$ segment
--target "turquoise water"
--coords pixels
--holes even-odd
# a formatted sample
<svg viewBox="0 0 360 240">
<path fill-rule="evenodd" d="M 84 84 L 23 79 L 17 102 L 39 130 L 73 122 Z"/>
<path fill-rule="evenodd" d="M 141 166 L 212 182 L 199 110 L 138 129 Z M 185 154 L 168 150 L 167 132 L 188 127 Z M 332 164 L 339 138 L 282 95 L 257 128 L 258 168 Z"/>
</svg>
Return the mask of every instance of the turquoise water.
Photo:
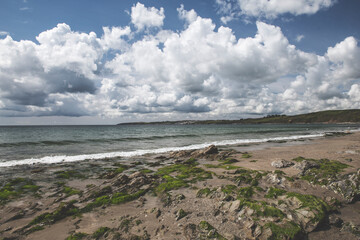
<svg viewBox="0 0 360 240">
<path fill-rule="evenodd" d="M 304 124 L 248 125 L 232 124 L 234 125 L 131 125 L 109 126 L 0 126 L 0 167 L 12 166 L 22 164 L 68 162 L 89 159 L 99 159 L 107 157 L 127 157 L 149 153 L 161 153 L 174 150 L 195 149 L 205 147 L 211 144 L 220 145 L 225 145 L 258 142 L 265 142 L 271 140 L 276 140 L 318 137 L 330 132 L 354 130 L 359 131 L 360 125 L 338 125 Z"/>
</svg>

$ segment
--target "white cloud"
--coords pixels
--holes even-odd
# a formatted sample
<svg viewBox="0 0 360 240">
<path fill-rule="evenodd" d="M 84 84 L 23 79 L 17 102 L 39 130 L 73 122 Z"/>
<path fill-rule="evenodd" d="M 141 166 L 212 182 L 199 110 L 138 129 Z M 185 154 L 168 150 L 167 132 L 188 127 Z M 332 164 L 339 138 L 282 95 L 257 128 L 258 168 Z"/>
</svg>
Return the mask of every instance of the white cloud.
<svg viewBox="0 0 360 240">
<path fill-rule="evenodd" d="M 139 31 L 144 30 L 142 29 L 153 27 L 157 27 L 159 28 L 163 26 L 163 21 L 165 17 L 163 8 L 157 9 L 154 7 L 146 7 L 142 4 L 138 2 L 138 3 L 131 8 L 131 21 Z"/>
<path fill-rule="evenodd" d="M 127 48 L 128 44 L 127 43 L 122 37 L 127 36 L 127 37 L 131 37 L 131 30 L 128 26 L 124 28 L 118 27 L 113 27 L 111 28 L 107 27 L 103 27 L 104 34 L 102 37 L 102 45 L 105 49 L 103 50 L 114 49 L 119 50 L 123 50 Z"/>
<path fill-rule="evenodd" d="M 182 3 L 179 9 L 178 7 L 177 10 L 178 12 L 179 18 L 184 20 L 188 23 L 190 23 L 194 22 L 197 18 L 198 17 L 196 12 L 193 9 L 189 11 L 187 11 L 184 9 L 184 5 Z"/>
<path fill-rule="evenodd" d="M 142 37 L 135 39 L 130 27 L 104 27 L 102 36 L 97 36 L 94 32 L 82 33 L 74 31 L 66 24 L 59 24 L 52 29 L 43 32 L 36 38 L 38 42 L 13 40 L 10 36 L 0 39 L 0 116 L 83 116 L 120 117 L 134 120 L 145 116 L 163 118 L 238 118 L 245 114 L 263 114 L 278 113 L 293 114 L 310 111 L 339 108 L 359 108 L 360 82 L 360 50 L 356 38 L 349 37 L 332 47 L 322 56 L 302 51 L 291 45 L 280 28 L 260 21 L 256 22 L 257 32 L 253 37 L 237 38 L 230 28 L 221 26 L 217 28 L 211 19 L 201 18 L 194 10 L 187 11 L 180 5 L 179 16 L 188 22 L 182 31 L 175 32 L 170 30 L 144 31 Z"/>
<path fill-rule="evenodd" d="M 242 15 L 248 17 L 264 18 L 273 19 L 278 17 L 284 14 L 291 14 L 295 16 L 305 14 L 314 14 L 319 11 L 331 7 L 337 0 L 285 0 L 287 1 L 279 0 L 215 0 L 218 7 L 218 13 L 223 15 L 222 20 L 225 24 L 229 21 Z"/>
<path fill-rule="evenodd" d="M 0 31 L 0 36 L 5 36 L 9 35 L 9 32 L 4 31 Z"/>
<path fill-rule="evenodd" d="M 296 38 L 296 42 L 301 42 L 302 40 L 302 38 L 303 40 L 305 36 L 303 35 L 297 35 Z"/>
</svg>

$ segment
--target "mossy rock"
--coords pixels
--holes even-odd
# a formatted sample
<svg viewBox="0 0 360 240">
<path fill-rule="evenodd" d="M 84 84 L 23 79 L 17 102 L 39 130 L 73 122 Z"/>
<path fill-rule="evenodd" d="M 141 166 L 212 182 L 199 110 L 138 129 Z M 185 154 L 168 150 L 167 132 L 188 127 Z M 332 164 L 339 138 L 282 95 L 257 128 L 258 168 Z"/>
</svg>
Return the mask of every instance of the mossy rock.
<svg viewBox="0 0 360 240">
<path fill-rule="evenodd" d="M 267 228 L 271 230 L 271 236 L 268 237 L 268 240 L 273 240 L 292 239 L 296 239 L 301 240 L 299 239 L 304 239 L 305 236 L 300 226 L 293 222 L 287 222 L 283 224 L 278 224 L 271 222 L 269 222 L 264 225 L 264 228 Z"/>
<path fill-rule="evenodd" d="M 330 212 L 335 210 L 334 208 L 329 205 L 324 201 L 317 197 L 312 195 L 307 195 L 293 192 L 289 192 L 287 193 L 286 194 L 287 198 L 294 197 L 298 199 L 301 203 L 301 205 L 300 209 L 309 209 L 309 210 L 314 212 L 314 216 L 312 220 L 311 219 L 312 223 L 320 223 L 325 220 L 325 218 L 328 214 Z"/>
</svg>

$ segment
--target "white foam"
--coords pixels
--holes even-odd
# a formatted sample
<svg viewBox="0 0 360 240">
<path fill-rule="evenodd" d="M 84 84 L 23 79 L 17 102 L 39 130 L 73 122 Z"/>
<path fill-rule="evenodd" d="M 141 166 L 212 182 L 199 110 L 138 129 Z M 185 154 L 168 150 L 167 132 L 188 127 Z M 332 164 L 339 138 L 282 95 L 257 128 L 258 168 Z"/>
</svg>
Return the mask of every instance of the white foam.
<svg viewBox="0 0 360 240">
<path fill-rule="evenodd" d="M 270 141 L 292 140 L 301 139 L 305 139 L 321 137 L 325 135 L 325 133 L 319 133 L 319 134 L 291 136 L 260 139 L 246 139 L 226 140 L 186 146 L 180 147 L 171 147 L 155 149 L 142 150 L 138 150 L 126 152 L 113 152 L 93 154 L 89 154 L 69 156 L 65 155 L 57 156 L 48 156 L 40 158 L 34 158 L 19 160 L 13 160 L 4 162 L 0 162 L 0 167 L 9 167 L 19 165 L 46 164 L 73 162 L 88 160 L 93 160 L 109 158 L 124 157 L 130 157 L 139 156 L 147 154 L 159 154 L 173 151 L 190 150 L 201 149 L 213 145 L 219 146 L 230 145 L 244 144 L 253 143 L 262 143 Z"/>
</svg>

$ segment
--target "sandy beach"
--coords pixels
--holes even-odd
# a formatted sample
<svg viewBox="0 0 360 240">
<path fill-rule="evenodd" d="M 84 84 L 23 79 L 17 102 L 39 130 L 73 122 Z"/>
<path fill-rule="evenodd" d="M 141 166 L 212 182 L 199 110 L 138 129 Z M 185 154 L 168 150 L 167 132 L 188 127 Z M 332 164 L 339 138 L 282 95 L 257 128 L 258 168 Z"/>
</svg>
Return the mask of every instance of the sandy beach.
<svg viewBox="0 0 360 240">
<path fill-rule="evenodd" d="M 0 169 L 2 186 L 0 194 L 0 238 L 7 239 L 324 239 L 359 239 L 360 235 L 360 171 L 360 133 L 356 132 L 351 134 L 336 134 L 312 140 L 302 140 L 248 145 L 211 147 L 199 150 L 174 152 L 158 155 L 148 155 L 126 159 L 122 158 L 86 161 L 60 164 L 24 166 Z"/>
</svg>

